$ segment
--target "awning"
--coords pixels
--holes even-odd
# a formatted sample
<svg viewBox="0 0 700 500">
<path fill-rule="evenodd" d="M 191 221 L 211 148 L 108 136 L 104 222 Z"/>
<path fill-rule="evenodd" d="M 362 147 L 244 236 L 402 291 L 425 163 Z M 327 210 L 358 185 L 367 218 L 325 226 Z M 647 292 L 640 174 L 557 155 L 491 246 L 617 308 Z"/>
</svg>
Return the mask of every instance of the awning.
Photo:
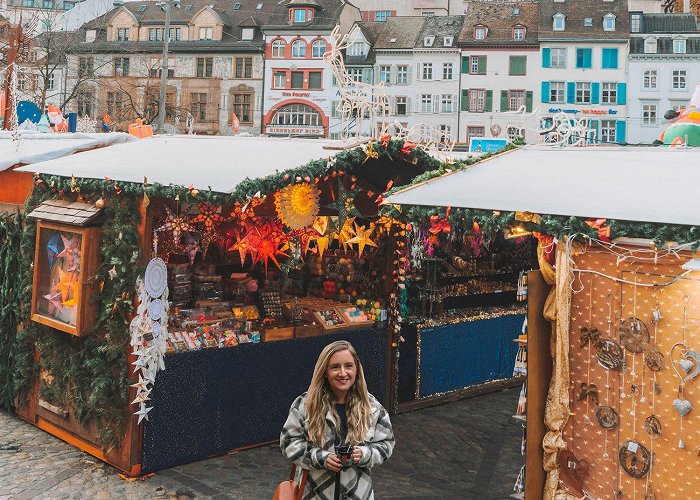
<svg viewBox="0 0 700 500">
<path fill-rule="evenodd" d="M 452 207 L 506 211 L 526 211 L 543 214 L 691 225 L 700 225 L 700 149 L 670 149 L 666 147 L 608 147 L 558 148 L 531 146 L 493 157 L 470 167 L 399 191 L 384 201 L 389 204 Z"/>
<path fill-rule="evenodd" d="M 155 136 L 135 142 L 88 152 L 73 157 L 56 159 L 25 167 L 17 170 L 70 177 L 103 179 L 107 177 L 119 181 L 142 183 L 145 176 L 149 183 L 169 184 L 187 186 L 192 185 L 201 190 L 210 188 L 217 192 L 232 192 L 239 183 L 247 178 L 261 178 L 283 170 L 301 166 L 311 161 L 331 156 L 338 152 L 323 149 L 332 142 L 325 140 L 258 137 L 191 136 Z"/>
<path fill-rule="evenodd" d="M 139 140 L 132 136 L 124 133 L 114 133 L 104 134 L 62 133 L 47 134 L 36 132 L 21 131 L 14 135 L 10 132 L 0 132 L 0 171 L 20 165 L 27 165 L 72 155 L 79 152 Z"/>
</svg>

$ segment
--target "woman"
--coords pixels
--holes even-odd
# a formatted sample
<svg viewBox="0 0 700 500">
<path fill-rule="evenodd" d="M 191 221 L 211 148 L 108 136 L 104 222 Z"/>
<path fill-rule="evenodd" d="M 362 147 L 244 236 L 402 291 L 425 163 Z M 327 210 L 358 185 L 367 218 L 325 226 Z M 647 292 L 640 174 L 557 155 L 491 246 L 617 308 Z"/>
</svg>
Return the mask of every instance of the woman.
<svg viewBox="0 0 700 500">
<path fill-rule="evenodd" d="M 281 433 L 280 444 L 283 454 L 294 463 L 309 471 L 304 500 L 314 499 L 331 500 L 338 498 L 369 500 L 374 498 L 370 470 L 390 457 L 394 446 L 393 432 L 388 414 L 379 402 L 368 392 L 361 363 L 352 345 L 346 341 L 336 341 L 325 347 L 318 358 L 308 391 L 297 398 L 291 406 L 289 415 Z M 336 452 L 336 447 L 345 444 L 352 446 L 351 455 L 344 466 Z"/>
</svg>

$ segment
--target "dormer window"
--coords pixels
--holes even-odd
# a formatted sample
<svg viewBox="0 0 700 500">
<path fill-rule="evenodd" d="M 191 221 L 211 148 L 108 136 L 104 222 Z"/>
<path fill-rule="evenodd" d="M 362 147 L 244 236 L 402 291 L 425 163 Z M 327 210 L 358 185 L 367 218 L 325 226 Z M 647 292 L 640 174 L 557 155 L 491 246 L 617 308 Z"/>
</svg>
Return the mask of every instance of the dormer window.
<svg viewBox="0 0 700 500">
<path fill-rule="evenodd" d="M 517 41 L 521 41 L 524 40 L 526 32 L 526 28 L 522 26 L 517 26 L 513 28 L 513 40 Z"/>
<path fill-rule="evenodd" d="M 424 37 L 424 46 L 428 47 L 432 47 L 434 42 L 435 37 L 433 36 L 428 36 Z"/>
<path fill-rule="evenodd" d="M 365 44 L 361 41 L 355 41 L 350 44 L 347 52 L 349 56 L 365 56 Z"/>
<path fill-rule="evenodd" d="M 584 27 L 593 27 L 592 18 L 588 17 L 590 18 L 584 18 Z"/>
<path fill-rule="evenodd" d="M 553 16 L 553 31 L 564 31 L 565 29 L 565 20 L 566 16 L 560 13 L 558 13 Z"/>
<path fill-rule="evenodd" d="M 676 54 L 685 54 L 686 52 L 686 39 L 678 38 L 680 39 L 674 39 L 673 42 L 673 53 Z"/>
<path fill-rule="evenodd" d="M 630 13 L 630 33 L 641 33 L 642 17 L 642 13 Z"/>
<path fill-rule="evenodd" d="M 290 10 L 290 21 L 294 24 L 302 24 L 310 22 L 313 20 L 314 13 L 313 9 L 303 8 L 294 8 Z"/>
<path fill-rule="evenodd" d="M 213 38 L 213 27 L 200 27 L 199 30 L 199 40 L 212 40 Z"/>
<path fill-rule="evenodd" d="M 453 36 L 445 36 L 443 40 L 443 44 L 445 47 L 449 47 L 452 46 L 453 42 Z"/>
<path fill-rule="evenodd" d="M 137 12 L 142 13 L 146 10 L 147 6 L 146 4 L 141 4 L 143 5 L 140 5 L 137 11 Z"/>
<path fill-rule="evenodd" d="M 86 30 L 85 35 L 85 42 L 90 43 L 90 42 L 94 42 L 96 38 L 96 30 Z"/>
<path fill-rule="evenodd" d="M 253 39 L 254 37 L 254 28 L 242 28 L 241 35 L 241 39 L 245 41 L 249 41 Z"/>
<path fill-rule="evenodd" d="M 516 16 L 520 14 L 520 7 L 516 6 L 514 6 L 512 10 L 512 15 Z"/>
<path fill-rule="evenodd" d="M 604 16 L 603 21 L 604 31 L 615 31 L 615 23 L 616 17 L 614 14 L 610 13 Z"/>
<path fill-rule="evenodd" d="M 644 45 L 644 53 L 647 54 L 656 54 L 657 52 L 657 40 L 654 38 L 649 38 L 645 40 Z"/>
<path fill-rule="evenodd" d="M 476 26 L 474 29 L 474 39 L 477 40 L 484 40 L 487 36 L 487 31 L 488 31 L 487 27 L 483 26 Z"/>
</svg>

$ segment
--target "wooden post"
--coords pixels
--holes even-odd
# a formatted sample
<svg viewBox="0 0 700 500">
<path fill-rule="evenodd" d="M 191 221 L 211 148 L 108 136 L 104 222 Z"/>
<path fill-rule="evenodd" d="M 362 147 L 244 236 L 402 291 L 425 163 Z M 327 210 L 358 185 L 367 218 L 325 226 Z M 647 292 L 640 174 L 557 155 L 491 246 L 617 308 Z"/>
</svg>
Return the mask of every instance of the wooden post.
<svg viewBox="0 0 700 500">
<path fill-rule="evenodd" d="M 19 48 L 22 31 L 22 25 L 21 16 L 15 29 L 10 29 L 9 46 L 7 54 L 7 62 L 8 62 L 4 88 L 5 99 L 4 120 L 3 128 L 8 131 L 11 127 L 11 116 L 14 111 L 12 107 L 12 77 L 14 70 L 14 66 L 19 52 Z"/>
<path fill-rule="evenodd" d="M 551 287 L 547 285 L 539 271 L 529 271 L 528 276 L 528 329 L 527 396 L 526 465 L 525 498 L 534 500 L 542 498 L 546 478 L 546 474 L 543 467 L 543 451 L 542 442 L 547 429 L 544 423 L 544 415 L 547 396 L 552 374 L 552 360 L 550 348 L 551 330 L 551 325 L 543 316 L 544 304 Z"/>
</svg>

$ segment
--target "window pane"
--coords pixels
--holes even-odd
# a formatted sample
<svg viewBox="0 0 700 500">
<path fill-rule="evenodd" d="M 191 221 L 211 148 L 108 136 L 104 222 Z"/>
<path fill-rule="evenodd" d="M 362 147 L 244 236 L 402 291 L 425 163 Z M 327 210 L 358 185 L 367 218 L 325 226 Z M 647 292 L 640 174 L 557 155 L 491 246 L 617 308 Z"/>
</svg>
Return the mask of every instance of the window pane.
<svg viewBox="0 0 700 500">
<path fill-rule="evenodd" d="M 320 89 L 321 87 L 321 77 L 322 73 L 320 72 L 310 72 L 309 75 L 309 88 L 312 89 Z"/>
<path fill-rule="evenodd" d="M 303 88 L 303 84 L 304 76 L 303 72 L 295 71 L 297 72 L 292 72 L 291 81 L 291 87 L 295 89 L 299 89 Z"/>
</svg>

